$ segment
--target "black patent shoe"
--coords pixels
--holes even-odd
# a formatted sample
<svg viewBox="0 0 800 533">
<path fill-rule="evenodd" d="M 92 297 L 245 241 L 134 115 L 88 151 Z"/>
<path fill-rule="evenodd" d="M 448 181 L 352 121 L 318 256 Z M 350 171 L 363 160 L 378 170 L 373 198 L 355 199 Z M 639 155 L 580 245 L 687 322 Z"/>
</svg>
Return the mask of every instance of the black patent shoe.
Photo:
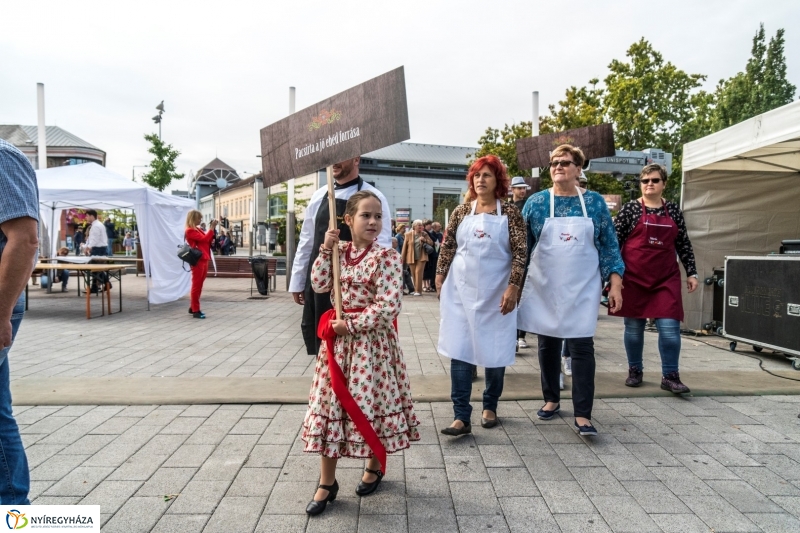
<svg viewBox="0 0 800 533">
<path fill-rule="evenodd" d="M 371 494 L 376 490 L 382 479 L 384 475 L 381 470 L 373 470 L 368 468 L 364 468 L 365 472 L 377 475 L 377 478 L 374 482 L 368 483 L 363 481 L 360 481 L 355 491 L 358 496 L 365 496 Z"/>
<path fill-rule="evenodd" d="M 333 485 L 318 485 L 318 488 L 329 491 L 329 493 L 327 497 L 321 501 L 313 500 L 307 505 L 306 513 L 313 516 L 321 514 L 326 508 L 328 503 L 335 500 L 339 489 L 338 482 L 335 480 Z"/>
</svg>

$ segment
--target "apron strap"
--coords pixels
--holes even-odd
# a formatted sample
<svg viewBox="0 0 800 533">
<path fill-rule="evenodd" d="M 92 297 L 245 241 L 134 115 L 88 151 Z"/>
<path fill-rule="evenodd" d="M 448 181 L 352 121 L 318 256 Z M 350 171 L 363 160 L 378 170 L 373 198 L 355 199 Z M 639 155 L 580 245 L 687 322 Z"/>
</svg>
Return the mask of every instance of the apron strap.
<svg viewBox="0 0 800 533">
<path fill-rule="evenodd" d="M 502 213 L 501 208 L 501 203 L 499 199 L 496 200 L 496 205 L 497 215 L 500 217 Z M 477 200 L 475 200 L 471 202 L 471 210 L 470 215 L 474 215 L 476 210 L 477 204 Z"/>
<path fill-rule="evenodd" d="M 584 217 L 588 218 L 587 212 L 584 200 L 579 187 L 576 186 L 576 188 L 581 205 L 583 216 Z M 554 218 L 554 192 L 553 188 L 549 189 L 550 197 L 550 218 Z"/>
</svg>

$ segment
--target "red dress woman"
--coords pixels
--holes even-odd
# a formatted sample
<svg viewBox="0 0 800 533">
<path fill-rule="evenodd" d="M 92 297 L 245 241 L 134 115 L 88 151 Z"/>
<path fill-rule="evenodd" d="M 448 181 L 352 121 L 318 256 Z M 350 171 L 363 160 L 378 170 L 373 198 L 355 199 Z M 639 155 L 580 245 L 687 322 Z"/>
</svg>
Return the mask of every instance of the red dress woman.
<svg viewBox="0 0 800 533">
<path fill-rule="evenodd" d="M 191 247 L 196 248 L 201 251 L 202 257 L 195 265 L 191 267 L 192 277 L 191 291 L 190 296 L 191 300 L 189 311 L 194 318 L 205 319 L 205 314 L 201 311 L 200 302 L 200 298 L 204 282 L 206 278 L 208 269 L 208 263 L 211 258 L 211 253 L 210 249 L 214 236 L 214 230 L 218 222 L 216 220 L 212 220 L 208 231 L 203 231 L 199 226 L 202 221 L 202 215 L 200 211 L 192 210 L 188 213 L 186 221 L 185 240 Z"/>
</svg>

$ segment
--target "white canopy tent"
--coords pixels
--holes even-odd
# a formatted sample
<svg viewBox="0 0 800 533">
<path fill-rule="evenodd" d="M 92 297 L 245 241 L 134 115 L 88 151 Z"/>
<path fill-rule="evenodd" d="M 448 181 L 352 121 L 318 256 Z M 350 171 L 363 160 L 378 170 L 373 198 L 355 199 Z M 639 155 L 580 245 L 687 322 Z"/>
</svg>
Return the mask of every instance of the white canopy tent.
<svg viewBox="0 0 800 533">
<path fill-rule="evenodd" d="M 94 163 L 36 170 L 39 191 L 42 219 L 48 229 L 50 256 L 55 256 L 62 210 L 70 208 L 114 209 L 133 209 L 136 215 L 148 288 L 148 303 L 157 304 L 177 300 L 189 292 L 191 277 L 183 268 L 181 260 L 176 256 L 177 248 L 183 241 L 185 219 L 188 211 L 195 207 L 191 200 L 166 194 L 124 177 Z"/>
<path fill-rule="evenodd" d="M 713 289 L 702 284 L 703 279 L 712 275 L 714 267 L 722 267 L 726 256 L 741 255 L 763 255 L 778 251 L 783 239 L 800 239 L 800 101 L 796 101 L 685 145 L 683 159 L 683 176 L 681 202 L 689 235 L 696 256 L 700 288 L 691 295 L 684 292 L 685 323 L 689 327 L 699 329 L 712 318 Z"/>
</svg>

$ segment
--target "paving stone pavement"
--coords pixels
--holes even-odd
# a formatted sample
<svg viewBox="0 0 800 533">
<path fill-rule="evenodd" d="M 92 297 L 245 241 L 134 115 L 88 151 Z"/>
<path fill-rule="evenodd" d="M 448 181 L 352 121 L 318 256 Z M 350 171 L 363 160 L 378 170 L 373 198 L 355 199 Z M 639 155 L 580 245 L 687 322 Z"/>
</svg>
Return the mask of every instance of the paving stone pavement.
<svg viewBox="0 0 800 533">
<path fill-rule="evenodd" d="M 33 504 L 100 504 L 104 532 L 277 532 L 312 531 L 417 532 L 471 531 L 758 532 L 800 532 L 800 396 L 747 397 L 606 399 L 596 401 L 593 419 L 601 434 L 593 439 L 579 437 L 571 428 L 571 406 L 565 404 L 559 417 L 546 423 L 535 418 L 540 401 L 501 402 L 498 410 L 502 425 L 488 430 L 475 425 L 473 434 L 452 439 L 438 433 L 453 420 L 450 403 L 417 403 L 422 440 L 401 454 L 390 455 L 387 475 L 377 493 L 361 499 L 354 494 L 363 461 L 342 459 L 337 477 L 341 487 L 338 499 L 320 517 L 308 518 L 304 511 L 317 483 L 319 457 L 303 453 L 299 432 L 305 409 L 302 405 L 35 406 L 15 408 L 30 462 Z"/>
<path fill-rule="evenodd" d="M 123 532 L 463 531 L 662 531 L 667 532 L 800 531 L 800 396 L 617 398 L 596 401 L 593 419 L 601 435 L 589 440 L 574 434 L 569 401 L 556 419 L 545 423 L 535 417 L 541 401 L 500 402 L 501 425 L 455 439 L 438 434 L 453 419 L 450 403 L 418 403 L 422 440 L 403 453 L 390 457 L 388 472 L 377 494 L 359 499 L 353 491 L 361 474 L 362 461 L 342 460 L 337 477 L 342 487 L 339 497 L 322 516 L 310 519 L 303 513 L 318 480 L 318 457 L 304 454 L 298 437 L 305 405 L 224 405 L 14 406 L 31 466 L 33 504 L 100 504 L 104 531 Z M 185 300 L 145 309 L 143 278 L 124 276 L 124 313 L 86 322 L 83 302 L 72 293 L 47 295 L 32 287 L 30 307 L 11 355 L 12 378 L 89 376 L 311 376 L 314 360 L 305 354 L 298 328 L 300 310 L 282 290 L 267 300 L 248 300 L 248 280 L 209 279 L 203 297 L 207 321 L 189 319 Z M 407 298 L 398 325 L 412 383 L 415 375 L 448 373 L 448 361 L 435 353 L 439 310 L 434 296 Z M 761 372 L 755 360 L 721 349 L 727 342 L 710 340 L 718 348 L 684 337 L 681 368 L 712 372 L 720 368 Z M 599 372 L 626 373 L 620 321 L 601 316 L 596 344 Z M 510 372 L 538 372 L 534 339 L 530 348 L 522 350 Z M 646 336 L 645 365 L 657 376 L 659 366 L 655 334 Z M 765 368 L 787 370 L 787 361 L 766 351 L 761 354 Z"/>
</svg>

